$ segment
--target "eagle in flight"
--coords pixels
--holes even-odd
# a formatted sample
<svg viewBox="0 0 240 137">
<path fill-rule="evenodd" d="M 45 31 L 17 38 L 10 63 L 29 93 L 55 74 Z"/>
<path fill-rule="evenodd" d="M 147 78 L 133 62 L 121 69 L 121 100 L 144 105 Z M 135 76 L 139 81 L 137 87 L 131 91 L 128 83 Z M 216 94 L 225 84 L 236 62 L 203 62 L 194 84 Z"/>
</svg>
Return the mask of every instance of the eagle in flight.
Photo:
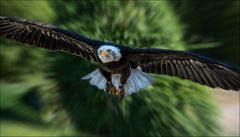
<svg viewBox="0 0 240 137">
<path fill-rule="evenodd" d="M 240 80 L 239 69 L 227 65 L 218 61 L 187 51 L 180 51 L 146 48 L 131 48 L 116 44 L 90 39 L 73 32 L 68 31 L 54 26 L 30 20 L 7 17 L 0 16 L 0 36 L 18 41 L 24 43 L 26 43 L 34 47 L 45 48 L 54 51 L 60 51 L 75 55 L 97 63 L 99 68 L 81 79 L 90 79 L 90 84 L 94 85 L 103 90 L 107 93 L 122 96 L 126 96 L 136 92 L 149 85 L 154 81 L 154 77 L 149 73 L 154 73 L 171 76 L 175 76 L 184 79 L 190 80 L 213 88 L 218 87 L 223 88 L 221 89 L 240 91 Z"/>
</svg>

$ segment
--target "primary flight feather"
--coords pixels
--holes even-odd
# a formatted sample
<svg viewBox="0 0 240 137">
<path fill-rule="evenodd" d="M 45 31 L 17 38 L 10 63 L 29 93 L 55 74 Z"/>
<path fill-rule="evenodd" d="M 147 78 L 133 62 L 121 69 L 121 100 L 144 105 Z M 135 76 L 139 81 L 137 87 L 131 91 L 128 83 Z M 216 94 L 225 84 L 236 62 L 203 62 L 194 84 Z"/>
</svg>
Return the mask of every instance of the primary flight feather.
<svg viewBox="0 0 240 137">
<path fill-rule="evenodd" d="M 191 52 L 183 51 L 178 51 L 158 49 L 135 49 L 111 43 L 89 39 L 78 34 L 62 29 L 56 27 L 52 25 L 45 24 L 31 20 L 0 16 L 0 36 L 11 39 L 37 47 L 44 48 L 54 51 L 61 51 L 87 59 L 87 60 L 97 62 L 99 68 L 83 78 L 84 79 L 90 79 L 90 83 L 107 92 L 108 93 L 121 96 L 125 96 L 138 91 L 152 83 L 154 81 L 154 77 L 148 73 L 154 73 L 172 76 L 176 76 L 183 79 L 187 79 L 213 88 L 218 87 L 228 90 L 240 91 L 240 82 L 239 69 L 227 65 L 222 63 Z"/>
</svg>

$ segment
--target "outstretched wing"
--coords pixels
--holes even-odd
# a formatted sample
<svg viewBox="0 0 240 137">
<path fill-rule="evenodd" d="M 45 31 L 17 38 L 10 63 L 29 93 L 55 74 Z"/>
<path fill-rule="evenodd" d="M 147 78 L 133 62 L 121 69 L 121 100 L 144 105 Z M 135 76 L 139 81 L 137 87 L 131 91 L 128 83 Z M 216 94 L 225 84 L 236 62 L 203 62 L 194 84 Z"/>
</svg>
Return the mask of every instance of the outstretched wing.
<svg viewBox="0 0 240 137">
<path fill-rule="evenodd" d="M 211 87 L 219 87 L 225 89 L 240 90 L 240 80 L 239 69 L 233 68 L 227 65 L 205 57 L 196 54 L 191 52 L 177 51 L 166 50 L 156 49 L 134 49 L 128 54 L 127 59 L 130 63 L 141 68 L 144 72 L 162 74 L 179 77 L 183 79 L 187 79 Z"/>
<path fill-rule="evenodd" d="M 49 49 L 49 50 L 54 51 L 61 51 L 75 55 L 80 56 L 89 60 L 96 61 L 97 61 L 96 49 L 101 45 L 101 42 L 92 40 L 89 39 L 72 32 L 58 28 L 52 25 L 44 24 L 35 21 L 31 21 L 26 19 L 20 19 L 0 16 L 0 36 L 6 38 L 11 39 L 24 43 L 26 43 L 32 46 Z"/>
</svg>

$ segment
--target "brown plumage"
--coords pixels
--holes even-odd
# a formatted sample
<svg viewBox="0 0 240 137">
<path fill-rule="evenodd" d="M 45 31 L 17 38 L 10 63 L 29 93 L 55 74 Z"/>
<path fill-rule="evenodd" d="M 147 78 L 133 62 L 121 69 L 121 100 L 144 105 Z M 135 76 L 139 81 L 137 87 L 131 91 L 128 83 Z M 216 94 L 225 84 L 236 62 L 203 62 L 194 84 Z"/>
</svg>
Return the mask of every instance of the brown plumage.
<svg viewBox="0 0 240 137">
<path fill-rule="evenodd" d="M 96 50 L 99 46 L 99 42 L 87 39 L 87 38 L 77 35 L 74 33 L 57 28 L 55 26 L 39 23 L 40 22 L 31 21 L 24 19 L 19 19 L 7 17 L 2 17 L 1 15 L 0 20 L 0 35 L 9 39 L 11 39 L 34 46 L 48 49 L 52 51 L 61 51 L 65 52 L 85 58 L 91 60 L 96 61 L 97 57 L 95 55 Z"/>
<path fill-rule="evenodd" d="M 198 83 L 212 87 L 219 87 L 228 90 L 230 89 L 235 90 L 240 90 L 240 82 L 239 69 L 231 67 L 227 65 L 205 57 L 196 54 L 191 52 L 173 51 L 169 50 L 153 49 L 136 49 L 130 53 L 129 52 L 128 58 L 129 62 L 141 67 L 144 72 L 162 74 L 172 76 L 176 76 L 185 79 L 191 80 Z"/>
</svg>

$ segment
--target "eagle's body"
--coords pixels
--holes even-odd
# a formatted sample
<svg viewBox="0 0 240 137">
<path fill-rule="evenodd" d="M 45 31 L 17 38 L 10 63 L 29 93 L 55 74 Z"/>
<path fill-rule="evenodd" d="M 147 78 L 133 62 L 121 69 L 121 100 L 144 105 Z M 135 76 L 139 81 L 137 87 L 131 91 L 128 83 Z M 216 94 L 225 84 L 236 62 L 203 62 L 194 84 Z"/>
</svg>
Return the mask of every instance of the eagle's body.
<svg viewBox="0 0 240 137">
<path fill-rule="evenodd" d="M 155 77 L 148 73 L 164 74 L 162 75 L 176 76 L 182 79 L 187 79 L 213 88 L 218 87 L 229 90 L 230 89 L 239 91 L 240 87 L 240 81 L 239 70 L 238 68 L 234 68 L 225 64 L 196 54 L 191 52 L 156 49 L 135 49 L 116 44 L 89 39 L 78 34 L 50 25 L 24 19 L 20 19 L 0 16 L 0 36 L 22 42 L 34 46 L 48 49 L 52 51 L 61 51 L 75 55 L 97 63 L 99 68 L 83 78 L 84 79 L 91 79 L 90 83 L 97 86 L 99 88 L 104 90 L 108 93 L 115 94 L 122 96 L 136 92 L 152 83 Z"/>
<path fill-rule="evenodd" d="M 136 92 L 152 83 L 154 79 L 152 76 L 147 73 L 142 72 L 141 70 L 136 68 L 136 66 L 132 65 L 131 64 L 126 57 L 130 49 L 127 50 L 125 47 L 123 47 L 115 45 L 101 45 L 97 50 L 98 54 L 100 54 L 101 54 L 101 50 L 109 50 L 115 53 L 112 55 L 114 55 L 112 59 L 108 60 L 108 58 L 104 58 L 100 55 L 99 56 L 99 57 L 101 61 L 98 62 L 99 68 L 81 79 L 90 79 L 91 84 L 96 86 L 100 89 L 106 90 L 107 91 L 111 94 L 125 95 L 129 95 L 132 93 Z"/>
<path fill-rule="evenodd" d="M 130 70 L 130 66 L 129 62 L 122 60 L 118 61 L 120 62 L 114 61 L 116 62 L 104 63 L 105 64 L 101 63 L 99 67 L 109 73 L 114 74 L 120 74 L 125 72 L 126 71 Z"/>
</svg>

